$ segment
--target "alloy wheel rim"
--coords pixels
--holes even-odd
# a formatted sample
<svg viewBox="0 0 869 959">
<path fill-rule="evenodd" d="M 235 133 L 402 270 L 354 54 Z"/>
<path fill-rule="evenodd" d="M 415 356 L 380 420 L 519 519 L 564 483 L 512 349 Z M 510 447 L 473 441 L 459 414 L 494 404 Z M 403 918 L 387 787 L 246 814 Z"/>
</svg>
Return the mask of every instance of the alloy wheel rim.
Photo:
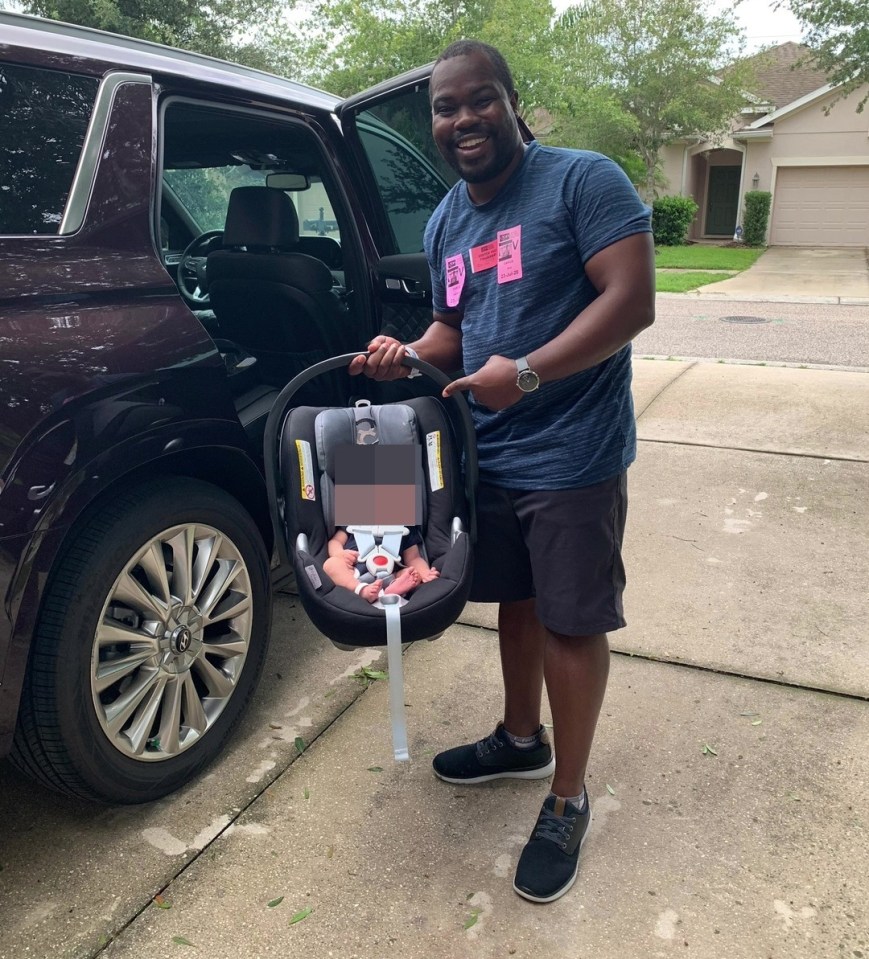
<svg viewBox="0 0 869 959">
<path fill-rule="evenodd" d="M 251 641 L 253 608 L 250 574 L 238 548 L 227 536 L 209 525 L 192 523 L 174 526 L 153 537 L 134 555 L 111 586 L 93 640 L 90 675 L 92 697 L 97 719 L 109 743 L 125 756 L 144 762 L 158 762 L 173 758 L 193 746 L 211 728 L 230 701 L 242 672 Z"/>
</svg>

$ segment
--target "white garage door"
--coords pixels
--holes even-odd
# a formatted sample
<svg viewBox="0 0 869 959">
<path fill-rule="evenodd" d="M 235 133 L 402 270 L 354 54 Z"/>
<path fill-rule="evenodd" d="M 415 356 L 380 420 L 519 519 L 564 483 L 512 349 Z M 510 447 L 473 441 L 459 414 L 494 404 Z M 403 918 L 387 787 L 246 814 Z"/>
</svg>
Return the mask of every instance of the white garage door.
<svg viewBox="0 0 869 959">
<path fill-rule="evenodd" d="M 771 245 L 824 246 L 869 246 L 869 166 L 797 167 L 780 167 L 776 180 L 770 239 Z"/>
</svg>

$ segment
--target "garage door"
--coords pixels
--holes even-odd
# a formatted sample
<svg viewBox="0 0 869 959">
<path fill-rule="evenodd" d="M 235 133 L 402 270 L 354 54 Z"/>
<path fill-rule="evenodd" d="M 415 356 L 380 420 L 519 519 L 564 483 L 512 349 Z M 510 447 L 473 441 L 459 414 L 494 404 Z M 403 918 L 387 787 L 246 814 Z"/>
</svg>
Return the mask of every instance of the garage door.
<svg viewBox="0 0 869 959">
<path fill-rule="evenodd" d="M 777 245 L 817 246 L 869 246 L 869 165 L 862 166 L 808 167 L 780 167 L 776 179 L 773 214 L 770 232 L 770 244 Z"/>
</svg>

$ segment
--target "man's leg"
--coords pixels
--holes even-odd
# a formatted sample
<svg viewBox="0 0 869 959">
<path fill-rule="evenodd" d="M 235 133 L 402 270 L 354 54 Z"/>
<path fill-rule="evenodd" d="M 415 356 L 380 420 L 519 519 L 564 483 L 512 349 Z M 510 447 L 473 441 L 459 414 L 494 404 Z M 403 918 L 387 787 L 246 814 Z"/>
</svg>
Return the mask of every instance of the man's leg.
<svg viewBox="0 0 869 959">
<path fill-rule="evenodd" d="M 547 632 L 536 617 L 534 598 L 522 601 L 500 604 L 498 620 L 500 651 L 505 696 L 504 723 L 505 729 L 515 736 L 528 737 L 536 734 L 540 726 L 541 701 L 544 676 L 544 651 L 547 641 Z"/>
<path fill-rule="evenodd" d="M 434 772 L 440 778 L 452 783 L 479 783 L 502 778 L 535 779 L 549 778 L 555 767 L 549 740 L 540 726 L 546 632 L 534 614 L 534 599 L 500 604 L 499 610 L 499 627 L 502 669 L 505 693 L 505 719 L 492 734 L 481 741 L 453 748 L 438 754 L 433 761 Z M 520 745 L 511 737 L 519 737 L 530 741 Z"/>
<path fill-rule="evenodd" d="M 596 726 L 607 684 L 609 668 L 609 648 L 606 634 L 583 637 L 565 636 L 551 632 L 541 625 L 535 614 L 534 599 L 520 602 L 501 604 L 499 608 L 499 639 L 505 694 L 504 725 L 506 730 L 515 736 L 526 737 L 534 735 L 539 729 L 542 687 L 544 676 L 553 719 L 556 744 L 556 771 L 551 790 L 558 796 L 573 797 L 581 793 Z"/>
<path fill-rule="evenodd" d="M 557 796 L 568 798 L 579 796 L 582 791 L 591 747 L 606 688 L 609 670 L 609 648 L 606 634 L 584 637 L 570 637 L 547 632 L 544 659 L 545 682 L 552 714 L 556 749 L 556 770 L 551 791 Z"/>
</svg>

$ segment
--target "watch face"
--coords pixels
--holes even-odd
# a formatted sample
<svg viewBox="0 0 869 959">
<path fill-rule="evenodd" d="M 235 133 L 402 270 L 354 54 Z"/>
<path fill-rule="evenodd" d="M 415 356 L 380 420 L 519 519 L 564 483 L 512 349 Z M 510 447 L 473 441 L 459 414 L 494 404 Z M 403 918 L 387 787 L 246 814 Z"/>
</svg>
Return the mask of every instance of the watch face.
<svg viewBox="0 0 869 959">
<path fill-rule="evenodd" d="M 531 392 L 537 389 L 539 385 L 539 378 L 537 374 L 529 369 L 527 369 L 518 374 L 517 380 L 517 384 L 522 392 Z"/>
</svg>

